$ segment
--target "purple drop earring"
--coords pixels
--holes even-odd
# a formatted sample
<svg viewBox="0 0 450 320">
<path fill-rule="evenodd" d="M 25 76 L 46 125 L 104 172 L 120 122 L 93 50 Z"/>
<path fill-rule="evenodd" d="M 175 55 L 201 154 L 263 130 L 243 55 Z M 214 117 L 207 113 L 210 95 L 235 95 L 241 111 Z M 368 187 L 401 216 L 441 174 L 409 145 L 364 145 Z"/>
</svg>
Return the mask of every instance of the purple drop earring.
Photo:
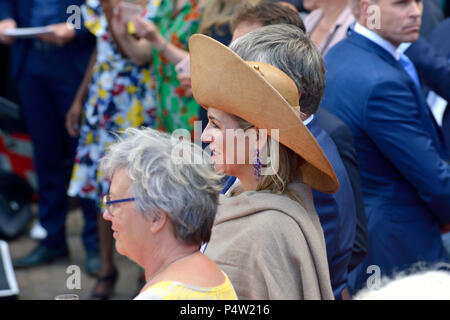
<svg viewBox="0 0 450 320">
<path fill-rule="evenodd" d="M 259 156 L 259 152 L 258 148 L 255 148 L 255 155 L 253 160 L 254 174 L 256 178 L 257 181 L 259 182 L 261 174 L 261 166 L 262 168 L 261 160 Z"/>
</svg>

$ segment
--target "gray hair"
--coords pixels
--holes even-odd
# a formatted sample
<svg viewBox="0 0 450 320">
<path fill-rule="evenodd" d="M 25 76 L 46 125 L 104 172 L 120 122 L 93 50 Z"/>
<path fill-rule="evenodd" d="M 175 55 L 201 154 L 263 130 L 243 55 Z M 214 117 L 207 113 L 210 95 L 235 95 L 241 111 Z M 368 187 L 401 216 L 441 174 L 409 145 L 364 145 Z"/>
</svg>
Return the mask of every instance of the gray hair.
<svg viewBox="0 0 450 320">
<path fill-rule="evenodd" d="M 277 24 L 259 28 L 237 39 L 231 43 L 230 48 L 244 60 L 268 63 L 278 68 L 288 75 L 295 83 L 298 89 L 301 93 L 301 97 L 299 103 L 301 111 L 309 115 L 314 114 L 317 110 L 321 102 L 324 91 L 326 74 L 324 62 L 322 57 L 314 44 L 304 32 L 296 26 L 285 24 Z"/>
<path fill-rule="evenodd" d="M 185 140 L 180 141 L 167 134 L 151 129 L 140 129 L 128 128 L 119 140 L 110 146 L 107 155 L 100 160 L 100 169 L 109 180 L 117 169 L 124 168 L 131 181 L 130 192 L 135 199 L 134 204 L 136 210 L 146 218 L 152 217 L 159 218 L 162 212 L 166 212 L 174 228 L 174 235 L 178 240 L 190 245 L 209 241 L 212 227 L 216 213 L 219 193 L 222 188 L 221 183 L 223 176 L 214 172 L 211 159 L 200 147 Z"/>
</svg>

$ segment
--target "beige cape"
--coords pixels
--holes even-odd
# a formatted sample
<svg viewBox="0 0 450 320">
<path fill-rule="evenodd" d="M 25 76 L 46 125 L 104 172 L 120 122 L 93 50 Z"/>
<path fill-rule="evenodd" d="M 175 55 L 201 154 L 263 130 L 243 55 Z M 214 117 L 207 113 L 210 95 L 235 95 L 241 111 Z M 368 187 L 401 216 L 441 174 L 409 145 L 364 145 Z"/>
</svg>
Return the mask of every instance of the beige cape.
<svg viewBox="0 0 450 320">
<path fill-rule="evenodd" d="M 237 294 L 240 299 L 334 299 L 331 287 L 324 236 L 313 202 L 311 189 L 308 185 L 297 183 L 289 185 L 289 189 L 299 197 L 303 206 L 286 196 L 254 191 L 246 192 L 234 197 L 228 197 L 222 196 L 212 234 L 205 253 L 210 258 L 215 261 L 229 277 Z"/>
</svg>

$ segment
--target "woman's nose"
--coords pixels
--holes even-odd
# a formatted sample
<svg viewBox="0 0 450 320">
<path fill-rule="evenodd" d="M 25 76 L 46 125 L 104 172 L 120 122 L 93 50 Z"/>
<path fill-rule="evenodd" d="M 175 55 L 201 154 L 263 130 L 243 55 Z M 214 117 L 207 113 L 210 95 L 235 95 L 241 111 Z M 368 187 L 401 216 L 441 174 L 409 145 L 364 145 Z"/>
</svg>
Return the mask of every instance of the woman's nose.
<svg viewBox="0 0 450 320">
<path fill-rule="evenodd" d="M 111 221 L 113 217 L 111 215 L 107 209 L 105 209 L 103 213 L 103 215 L 102 215 L 104 220 Z"/>
<path fill-rule="evenodd" d="M 208 133 L 208 130 L 207 130 L 203 131 L 203 132 L 201 136 L 201 141 L 204 143 L 209 143 L 213 142 L 213 140 L 212 135 Z"/>
</svg>

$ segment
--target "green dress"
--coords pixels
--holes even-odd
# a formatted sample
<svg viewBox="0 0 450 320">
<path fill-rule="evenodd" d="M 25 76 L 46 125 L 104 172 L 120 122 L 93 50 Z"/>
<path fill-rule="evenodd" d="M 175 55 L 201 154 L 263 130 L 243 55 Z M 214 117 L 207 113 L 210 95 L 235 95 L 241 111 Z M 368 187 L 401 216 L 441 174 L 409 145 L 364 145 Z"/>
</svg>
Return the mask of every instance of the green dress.
<svg viewBox="0 0 450 320">
<path fill-rule="evenodd" d="M 188 129 L 193 137 L 194 121 L 198 120 L 198 116 L 200 107 L 193 98 L 184 96 L 184 89 L 176 78 L 177 74 L 174 67 L 168 60 L 154 48 L 153 53 L 153 62 L 154 70 L 157 86 L 155 124 L 155 129 L 166 132 L 172 132 L 177 129 Z M 190 36 L 197 32 L 199 25 L 200 15 L 197 0 L 188 0 L 178 12 L 175 12 L 175 1 L 171 0 L 162 0 L 155 17 L 152 20 L 158 28 L 163 37 L 177 47 L 187 50 Z"/>
</svg>

